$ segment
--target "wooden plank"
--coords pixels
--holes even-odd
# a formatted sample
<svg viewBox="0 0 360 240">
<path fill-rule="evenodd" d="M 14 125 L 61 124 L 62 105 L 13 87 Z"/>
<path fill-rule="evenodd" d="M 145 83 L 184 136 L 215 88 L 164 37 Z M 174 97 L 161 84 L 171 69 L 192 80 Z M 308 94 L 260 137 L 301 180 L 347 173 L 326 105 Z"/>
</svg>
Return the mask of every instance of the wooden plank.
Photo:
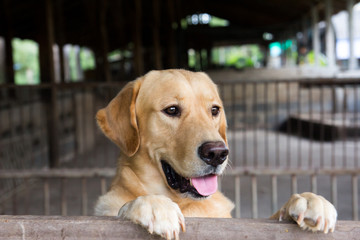
<svg viewBox="0 0 360 240">
<path fill-rule="evenodd" d="M 128 221 L 118 219 L 114 217 L 72 217 L 50 216 L 5 216 L 0 216 L 0 240 L 5 239 L 9 240 L 16 239 L 133 239 L 161 239 L 158 237 L 152 236 L 143 228 Z M 296 224 L 262 219 L 226 219 L 204 218 L 186 218 L 186 233 L 180 233 L 180 239 L 276 239 L 280 240 L 297 239 L 358 239 L 360 232 L 360 222 L 352 221 L 338 221 L 335 232 L 327 234 L 302 231 Z"/>
</svg>

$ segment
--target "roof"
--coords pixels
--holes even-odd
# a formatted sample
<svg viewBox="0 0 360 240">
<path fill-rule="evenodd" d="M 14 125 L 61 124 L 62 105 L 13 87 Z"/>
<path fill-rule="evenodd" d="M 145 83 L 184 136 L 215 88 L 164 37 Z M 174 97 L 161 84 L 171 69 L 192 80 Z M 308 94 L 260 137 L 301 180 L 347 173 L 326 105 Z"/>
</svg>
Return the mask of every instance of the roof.
<svg viewBox="0 0 360 240">
<path fill-rule="evenodd" d="M 142 21 L 142 41 L 145 46 L 152 44 L 152 33 L 154 26 L 158 27 L 153 14 L 159 15 L 160 42 L 166 41 L 167 33 L 172 29 L 177 31 L 171 21 L 179 22 L 182 18 L 195 13 L 205 13 L 229 20 L 230 26 L 223 28 L 211 28 L 204 26 L 192 26 L 187 29 L 185 39 L 189 41 L 189 45 L 206 44 L 212 44 L 225 41 L 241 41 L 246 42 L 261 41 L 263 32 L 271 32 L 277 37 L 287 31 L 301 30 L 301 22 L 304 16 L 310 16 L 310 8 L 317 5 L 320 20 L 324 18 L 324 1 L 306 0 L 253 0 L 249 1 L 229 0 L 175 0 L 171 1 L 163 0 L 143 1 L 97 0 L 50 0 L 53 7 L 55 42 L 62 42 L 88 46 L 94 49 L 99 47 L 99 37 L 104 25 L 107 32 L 109 50 L 114 49 L 128 47 L 133 40 L 136 21 Z M 48 20 L 45 16 L 45 0 L 0 0 L 0 35 L 4 35 L 11 30 L 11 35 L 15 37 L 32 39 L 37 41 L 41 38 L 43 30 L 42 24 Z M 334 14 L 346 8 L 346 0 L 333 0 Z M 141 15 L 135 13 L 137 3 L 141 3 Z M 154 11 L 153 5 L 155 1 L 159 3 L 159 13 Z"/>
</svg>

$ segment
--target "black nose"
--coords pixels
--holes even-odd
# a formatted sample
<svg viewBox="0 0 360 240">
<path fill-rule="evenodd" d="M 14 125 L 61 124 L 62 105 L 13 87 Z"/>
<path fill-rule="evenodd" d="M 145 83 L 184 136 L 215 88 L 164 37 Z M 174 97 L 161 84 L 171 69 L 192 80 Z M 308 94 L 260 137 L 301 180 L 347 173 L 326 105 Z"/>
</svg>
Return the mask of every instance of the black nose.
<svg viewBox="0 0 360 240">
<path fill-rule="evenodd" d="M 215 167 L 223 163 L 226 159 L 228 155 L 229 151 L 228 149 L 223 142 L 219 141 L 217 142 L 206 142 L 201 145 L 198 150 L 199 157 L 206 163 L 210 165 Z"/>
</svg>

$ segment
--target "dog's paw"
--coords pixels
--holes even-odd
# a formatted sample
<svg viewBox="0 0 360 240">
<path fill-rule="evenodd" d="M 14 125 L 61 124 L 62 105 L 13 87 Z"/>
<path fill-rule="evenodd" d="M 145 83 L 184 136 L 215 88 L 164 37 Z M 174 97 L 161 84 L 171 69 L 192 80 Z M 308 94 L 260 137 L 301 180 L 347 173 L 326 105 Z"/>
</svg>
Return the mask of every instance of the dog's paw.
<svg viewBox="0 0 360 240">
<path fill-rule="evenodd" d="M 184 233 L 185 231 L 185 222 L 184 217 L 178 205 L 168 198 L 164 196 L 158 195 L 148 195 L 139 197 L 132 201 L 125 204 L 120 210 L 118 216 L 132 221 L 146 228 L 151 234 L 155 233 L 167 239 L 179 239 L 180 227 Z"/>
<path fill-rule="evenodd" d="M 304 230 L 310 230 L 314 232 L 318 231 L 322 231 L 325 233 L 332 232 L 335 230 L 335 226 L 337 219 L 337 212 L 334 206 L 328 201 L 324 197 L 308 192 L 304 192 L 306 193 L 292 195 L 288 202 L 280 209 L 279 220 L 286 219 L 292 219 Z"/>
</svg>

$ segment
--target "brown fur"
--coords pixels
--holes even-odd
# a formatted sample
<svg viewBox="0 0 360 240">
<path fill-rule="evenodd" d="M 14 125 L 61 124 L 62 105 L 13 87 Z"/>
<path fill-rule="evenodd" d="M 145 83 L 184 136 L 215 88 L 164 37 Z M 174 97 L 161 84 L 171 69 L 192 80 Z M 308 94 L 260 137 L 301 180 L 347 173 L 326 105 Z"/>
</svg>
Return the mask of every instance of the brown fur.
<svg viewBox="0 0 360 240">
<path fill-rule="evenodd" d="M 204 169 L 207 165 L 199 158 L 197 150 L 202 143 L 209 141 L 221 141 L 227 145 L 226 132 L 226 119 L 222 103 L 215 85 L 205 73 L 196 73 L 183 70 L 165 70 L 163 71 L 153 71 L 127 84 L 106 108 L 99 110 L 96 116 L 98 124 L 106 136 L 119 146 L 121 150 L 116 175 L 107 194 L 100 197 L 95 208 L 95 214 L 101 215 L 115 216 L 119 215 L 140 224 L 148 229 L 150 233 L 154 232 L 166 238 L 178 237 L 180 227 L 185 230 L 184 217 L 231 217 L 231 212 L 234 206 L 232 202 L 225 197 L 218 191 L 207 199 L 196 200 L 183 195 L 168 186 L 161 164 L 161 160 L 165 160 L 173 167 L 176 172 L 185 177 L 202 176 Z M 305 193 L 301 195 L 293 195 L 287 203 L 271 218 L 282 219 L 294 219 L 304 229 L 321 230 L 325 232 L 334 230 L 337 215 L 334 207 L 327 200 L 314 194 Z M 181 117 L 169 117 L 162 111 L 172 105 L 180 106 L 182 110 Z M 215 117 L 211 114 L 211 108 L 215 105 L 220 107 L 220 114 Z M 223 172 L 227 163 L 227 159 L 219 168 L 218 175 Z M 317 223 L 315 227 L 307 224 L 310 219 Z"/>
</svg>

